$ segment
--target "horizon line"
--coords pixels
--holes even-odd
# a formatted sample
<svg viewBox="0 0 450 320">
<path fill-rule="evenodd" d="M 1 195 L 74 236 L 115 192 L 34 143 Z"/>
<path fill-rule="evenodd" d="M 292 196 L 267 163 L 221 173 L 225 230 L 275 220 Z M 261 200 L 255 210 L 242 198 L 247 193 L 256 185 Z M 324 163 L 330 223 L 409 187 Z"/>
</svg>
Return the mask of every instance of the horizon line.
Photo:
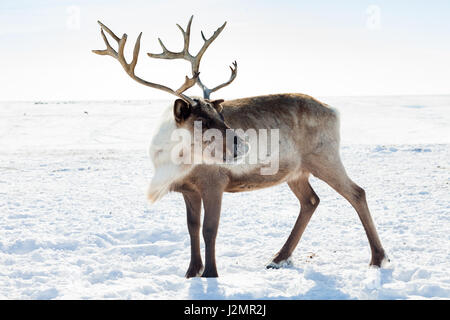
<svg viewBox="0 0 450 320">
<path fill-rule="evenodd" d="M 10 102 L 19 103 L 37 103 L 41 102 L 52 103 L 59 103 L 63 102 L 68 103 L 91 102 L 101 102 L 108 101 L 112 102 L 141 101 L 170 101 L 176 98 L 172 98 L 164 99 L 160 98 L 136 99 L 122 98 L 120 99 L 69 99 L 65 100 L 61 99 L 34 99 L 30 100 L 10 99 L 0 99 L 0 103 L 6 103 Z M 450 96 L 450 93 L 439 93 L 437 94 L 393 94 L 377 95 L 373 94 L 363 95 L 320 95 L 312 96 L 308 94 L 304 94 L 313 97 L 325 98 L 346 97 L 351 98 L 366 97 L 370 97 L 374 98 L 379 97 L 418 97 L 441 96 Z M 232 100 L 239 99 L 241 98 L 232 98 L 224 100 Z M 276 94 L 283 94 L 281 93 L 273 93 Z"/>
</svg>

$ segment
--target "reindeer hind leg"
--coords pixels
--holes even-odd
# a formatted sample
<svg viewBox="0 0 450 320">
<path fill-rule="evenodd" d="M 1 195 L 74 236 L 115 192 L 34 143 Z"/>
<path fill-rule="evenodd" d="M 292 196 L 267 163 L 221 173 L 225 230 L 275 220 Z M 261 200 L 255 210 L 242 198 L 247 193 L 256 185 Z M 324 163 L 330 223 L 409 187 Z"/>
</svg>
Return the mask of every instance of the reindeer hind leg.
<svg viewBox="0 0 450 320">
<path fill-rule="evenodd" d="M 356 210 L 367 236 L 372 254 L 371 265 L 380 267 L 383 261 L 386 257 L 385 253 L 378 235 L 367 204 L 365 191 L 349 178 L 342 163 L 338 152 L 336 151 L 335 157 L 325 156 L 316 156 L 308 161 L 309 166 L 308 167 L 313 175 L 327 183 L 347 200 L 354 208 Z"/>
<path fill-rule="evenodd" d="M 278 268 L 283 265 L 289 264 L 289 260 L 288 260 L 298 244 L 303 233 L 320 201 L 320 199 L 314 191 L 309 183 L 309 172 L 302 172 L 299 178 L 289 181 L 288 185 L 299 200 L 301 206 L 300 213 L 290 235 L 280 251 L 276 254 L 271 263 L 267 264 L 267 268 Z"/>
</svg>

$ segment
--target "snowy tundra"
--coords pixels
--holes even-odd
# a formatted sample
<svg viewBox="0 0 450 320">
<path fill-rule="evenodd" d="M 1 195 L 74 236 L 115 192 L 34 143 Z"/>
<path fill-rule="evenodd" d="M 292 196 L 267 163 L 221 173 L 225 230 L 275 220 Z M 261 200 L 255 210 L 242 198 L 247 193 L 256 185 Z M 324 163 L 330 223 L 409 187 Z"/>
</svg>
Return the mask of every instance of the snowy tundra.
<svg viewBox="0 0 450 320">
<path fill-rule="evenodd" d="M 218 279 L 184 278 L 190 243 L 187 231 L 184 202 L 180 194 L 171 193 L 153 206 L 146 201 L 145 192 L 153 174 L 148 152 L 149 140 L 167 101 L 79 102 L 0 102 L 0 298 L 39 299 L 185 299 L 383 299 L 450 298 L 450 100 L 450 96 L 320 98 L 337 109 L 341 115 L 342 148 L 341 155 L 350 177 L 367 191 L 369 206 L 391 263 L 380 270 L 368 268 L 370 252 L 362 225 L 350 205 L 322 181 L 311 177 L 311 184 L 322 201 L 306 230 L 292 258 L 293 265 L 277 270 L 265 269 L 266 261 L 281 247 L 298 215 L 298 201 L 286 185 L 245 193 L 225 194 L 217 243 L 218 268 L 223 271 Z"/>
<path fill-rule="evenodd" d="M 230 66 L 231 74 L 229 80 L 213 88 L 207 88 L 200 78 L 200 62 L 205 52 L 226 26 L 226 22 L 207 39 L 202 32 L 203 44 L 197 54 L 192 55 L 190 51 L 191 17 L 185 30 L 178 24 L 184 40 L 183 50 L 177 52 L 169 51 L 159 38 L 162 54 L 147 53 L 152 58 L 174 60 L 181 59 L 191 62 L 192 79 L 185 75 L 185 80 L 179 89 L 175 90 L 159 83 L 150 82 L 136 75 L 135 71 L 140 51 L 141 31 L 135 42 L 132 61 L 128 62 L 125 56 L 126 34 L 119 38 L 112 30 L 98 20 L 106 49 L 91 51 L 101 56 L 109 56 L 118 61 L 128 76 L 144 86 L 164 91 L 178 98 L 167 110 L 151 142 L 150 154 L 154 167 L 154 173 L 147 195 L 153 203 L 171 191 L 182 193 L 186 207 L 187 223 L 191 245 L 191 257 L 186 277 L 218 277 L 215 249 L 223 196 L 223 192 L 239 192 L 256 190 L 273 186 L 286 182 L 299 201 L 301 207 L 299 216 L 286 242 L 266 267 L 275 269 L 290 263 L 290 258 L 320 201 L 308 180 L 311 174 L 323 180 L 350 202 L 357 212 L 366 233 L 371 250 L 371 266 L 381 267 L 384 261 L 389 261 L 383 248 L 367 204 L 365 190 L 352 181 L 346 172 L 340 156 L 339 114 L 335 109 L 307 95 L 295 93 L 262 95 L 225 101 L 209 99 L 211 93 L 231 84 L 237 76 L 237 61 Z M 204 99 L 189 97 L 184 92 L 197 84 L 202 89 Z M 255 137 L 257 132 L 268 131 L 272 132 L 270 142 L 262 137 Z M 204 266 L 200 246 L 200 228 L 205 243 Z M 174 143 L 174 134 L 179 135 L 182 130 L 186 139 Z M 105 32 L 117 43 L 117 49 L 110 45 Z M 243 157 L 244 162 L 239 164 L 233 161 Z M 267 161 L 277 165 L 265 168 Z M 201 226 L 201 210 L 203 206 L 203 226 Z M 239 136 L 235 131 L 241 131 L 243 136 Z"/>
</svg>

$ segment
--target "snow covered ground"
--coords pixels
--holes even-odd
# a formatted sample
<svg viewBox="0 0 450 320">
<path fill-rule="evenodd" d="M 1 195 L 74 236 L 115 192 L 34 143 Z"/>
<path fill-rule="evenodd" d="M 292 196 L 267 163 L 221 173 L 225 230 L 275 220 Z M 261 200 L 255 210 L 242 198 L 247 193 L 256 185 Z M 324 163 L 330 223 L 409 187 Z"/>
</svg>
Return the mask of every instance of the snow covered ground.
<svg viewBox="0 0 450 320">
<path fill-rule="evenodd" d="M 152 175 L 147 149 L 151 132 L 165 103 L 158 101 L 36 103 L 0 103 L 0 299 L 186 299 L 385 299 L 450 298 L 450 96 L 321 98 L 341 111 L 342 154 L 349 176 L 366 189 L 369 205 L 383 244 L 393 262 L 383 270 L 368 269 L 370 252 L 367 240 L 356 213 L 348 203 L 321 181 L 313 178 L 311 182 L 322 201 L 293 256 L 294 266 L 278 270 L 267 270 L 263 267 L 284 243 L 298 215 L 299 204 L 285 184 L 255 192 L 225 195 L 217 243 L 218 279 L 183 278 L 189 262 L 189 244 L 183 199 L 180 194 L 170 194 L 155 205 L 146 203 L 145 190 Z"/>
</svg>

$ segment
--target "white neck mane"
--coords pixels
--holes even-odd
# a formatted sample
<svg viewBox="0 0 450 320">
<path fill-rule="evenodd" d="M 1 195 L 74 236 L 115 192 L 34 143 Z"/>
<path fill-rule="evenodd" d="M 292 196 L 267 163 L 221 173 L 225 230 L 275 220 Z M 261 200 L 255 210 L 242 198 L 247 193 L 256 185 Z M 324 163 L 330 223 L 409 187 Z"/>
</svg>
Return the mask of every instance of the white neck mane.
<svg viewBox="0 0 450 320">
<path fill-rule="evenodd" d="M 147 193 L 148 199 L 152 202 L 156 202 L 169 192 L 172 184 L 186 176 L 189 173 L 192 166 L 174 164 L 171 158 L 172 147 L 180 143 L 171 139 L 172 133 L 177 128 L 172 111 L 172 107 L 170 105 L 163 113 L 160 123 L 153 136 L 150 147 L 149 152 L 151 158 L 154 166 L 154 175 L 150 183 Z"/>
</svg>

